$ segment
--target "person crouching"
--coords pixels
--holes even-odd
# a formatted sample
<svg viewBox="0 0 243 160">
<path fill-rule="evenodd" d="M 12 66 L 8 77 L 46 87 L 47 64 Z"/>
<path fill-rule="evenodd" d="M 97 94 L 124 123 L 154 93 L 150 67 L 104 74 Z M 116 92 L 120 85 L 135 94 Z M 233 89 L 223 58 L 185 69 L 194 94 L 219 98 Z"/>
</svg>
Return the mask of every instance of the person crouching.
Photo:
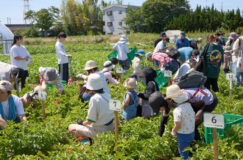
<svg viewBox="0 0 243 160">
<path fill-rule="evenodd" d="M 94 135 L 95 135 L 102 132 L 112 131 L 114 128 L 113 119 L 113 115 L 114 111 L 110 110 L 109 107 L 109 103 L 110 97 L 108 93 L 104 92 L 103 87 L 102 78 L 99 74 L 95 73 L 90 75 L 89 75 L 87 84 L 86 88 L 95 94 L 92 96 L 90 100 L 88 113 L 87 118 L 87 120 L 80 124 L 73 124 L 69 125 L 68 129 L 70 133 L 77 137 L 89 138 L 93 139 Z"/>
<path fill-rule="evenodd" d="M 186 93 L 182 90 L 180 89 L 178 85 L 172 85 L 168 87 L 167 86 L 166 96 L 168 96 L 164 99 L 172 99 L 177 105 L 173 112 L 174 122 L 174 126 L 172 130 L 172 136 L 177 137 L 178 143 L 178 147 L 181 158 L 182 157 L 187 160 L 189 156 L 189 151 L 183 151 L 188 147 L 189 147 L 194 138 L 195 122 L 195 113 L 190 103 L 188 102 L 189 98 Z"/>
</svg>

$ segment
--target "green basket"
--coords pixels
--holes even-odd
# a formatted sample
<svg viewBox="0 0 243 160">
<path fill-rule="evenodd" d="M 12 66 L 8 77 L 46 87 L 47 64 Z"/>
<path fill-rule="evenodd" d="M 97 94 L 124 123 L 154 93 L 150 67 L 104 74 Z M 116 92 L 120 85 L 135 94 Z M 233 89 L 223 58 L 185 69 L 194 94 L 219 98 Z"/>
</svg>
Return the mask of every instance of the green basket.
<svg viewBox="0 0 243 160">
<path fill-rule="evenodd" d="M 55 85 L 49 84 L 48 85 L 48 89 L 51 89 L 57 87 Z M 67 82 L 63 80 L 61 80 L 61 83 L 63 87 L 67 84 Z"/>
<path fill-rule="evenodd" d="M 156 72 L 157 72 L 157 76 L 156 76 L 155 80 L 157 83 L 159 87 L 159 89 L 162 89 L 163 87 L 168 85 L 168 77 L 166 77 L 165 78 L 164 73 L 162 73 L 160 69 L 157 69 Z"/>
<path fill-rule="evenodd" d="M 137 51 L 137 48 L 135 47 L 134 46 L 128 54 L 127 53 L 128 59 L 130 64 L 132 64 L 132 60 L 133 60 Z M 111 60 L 113 58 L 117 58 L 117 51 L 113 51 L 108 55 L 108 59 Z"/>
<path fill-rule="evenodd" d="M 232 128 L 232 125 L 237 124 L 241 124 L 239 125 L 243 126 L 243 116 L 239 115 L 224 114 L 224 116 L 225 128 L 223 129 L 217 129 L 217 135 L 222 139 L 226 138 L 225 137 L 225 133 L 228 129 Z M 205 132 L 204 136 L 206 144 L 209 144 L 213 142 L 213 133 L 212 128 L 204 127 L 204 132 Z"/>
</svg>

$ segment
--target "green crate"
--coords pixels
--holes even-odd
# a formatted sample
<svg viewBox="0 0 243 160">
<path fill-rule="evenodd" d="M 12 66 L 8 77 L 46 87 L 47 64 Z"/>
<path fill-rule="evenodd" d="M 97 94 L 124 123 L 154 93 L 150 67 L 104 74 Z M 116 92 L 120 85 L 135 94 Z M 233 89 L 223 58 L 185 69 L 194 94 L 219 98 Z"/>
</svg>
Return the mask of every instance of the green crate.
<svg viewBox="0 0 243 160">
<path fill-rule="evenodd" d="M 168 82 L 168 78 L 164 76 L 164 72 L 163 74 L 160 69 L 157 69 L 156 72 L 157 72 L 157 76 L 156 76 L 155 80 L 157 83 L 159 87 L 159 89 L 161 89 L 165 86 L 167 86 Z"/>
<path fill-rule="evenodd" d="M 239 125 L 243 126 L 243 116 L 239 115 L 224 114 L 224 116 L 225 128 L 223 129 L 217 129 L 217 135 L 222 139 L 226 138 L 225 137 L 225 133 L 228 129 L 232 128 L 232 125 L 237 124 L 241 124 Z M 204 135 L 206 144 L 209 144 L 213 142 L 213 133 L 212 128 L 204 127 L 204 131 L 205 133 Z"/>
</svg>

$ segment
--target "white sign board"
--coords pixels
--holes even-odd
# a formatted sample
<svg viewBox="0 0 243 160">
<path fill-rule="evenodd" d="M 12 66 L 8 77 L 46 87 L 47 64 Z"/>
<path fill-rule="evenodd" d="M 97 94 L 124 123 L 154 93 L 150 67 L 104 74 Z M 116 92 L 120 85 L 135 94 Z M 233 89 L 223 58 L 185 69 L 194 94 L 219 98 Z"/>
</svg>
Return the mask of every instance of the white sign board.
<svg viewBox="0 0 243 160">
<path fill-rule="evenodd" d="M 41 101 L 45 101 L 47 96 L 47 93 L 44 91 L 40 91 L 39 89 L 38 93 L 38 97 Z"/>
<path fill-rule="evenodd" d="M 227 73 L 226 75 L 226 79 L 230 81 L 232 81 L 237 77 L 232 73 Z"/>
<path fill-rule="evenodd" d="M 164 72 L 164 76 L 167 77 L 172 77 L 172 72 L 169 70 L 165 70 Z"/>
<path fill-rule="evenodd" d="M 122 74 L 126 72 L 122 69 L 124 68 L 117 68 L 116 71 L 116 73 L 121 74 Z"/>
<path fill-rule="evenodd" d="M 204 126 L 206 127 L 215 128 L 224 129 L 225 125 L 224 120 L 224 115 L 220 114 L 214 114 L 208 113 L 204 113 Z"/>
<path fill-rule="evenodd" d="M 111 99 L 109 102 L 109 108 L 114 111 L 121 111 L 121 102 L 119 100 L 115 100 Z"/>
</svg>

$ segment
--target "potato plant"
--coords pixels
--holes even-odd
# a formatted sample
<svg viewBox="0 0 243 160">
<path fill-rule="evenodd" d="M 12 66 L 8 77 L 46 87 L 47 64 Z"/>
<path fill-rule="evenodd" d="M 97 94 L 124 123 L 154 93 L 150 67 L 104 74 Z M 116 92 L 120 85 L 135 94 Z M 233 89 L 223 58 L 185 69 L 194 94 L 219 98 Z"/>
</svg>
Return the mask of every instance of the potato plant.
<svg viewBox="0 0 243 160">
<path fill-rule="evenodd" d="M 171 131 L 173 124 L 172 116 L 171 115 L 163 137 L 159 137 L 157 134 L 161 116 L 148 119 L 138 117 L 128 122 L 125 122 L 119 125 L 119 138 L 118 145 L 115 145 L 114 138 L 114 133 L 100 134 L 95 137 L 95 143 L 91 146 L 75 142 L 75 138 L 69 134 L 67 128 L 69 124 L 76 123 L 77 119 L 85 119 L 87 114 L 88 107 L 88 103 L 82 103 L 78 98 L 78 81 L 65 87 L 65 93 L 59 96 L 57 88 L 48 90 L 48 97 L 45 103 L 47 120 L 42 120 L 41 105 L 39 101 L 34 104 L 25 105 L 25 111 L 28 118 L 27 122 L 15 124 L 9 122 L 9 126 L 4 130 L 0 130 L 0 159 L 13 159 L 18 160 L 27 159 L 31 160 L 38 159 L 101 159 L 109 160 L 118 159 L 143 159 L 160 159 L 165 160 L 174 159 L 178 159 L 179 156 L 176 139 L 171 136 Z M 108 40 L 98 44 L 95 40 L 89 43 L 80 43 L 84 41 L 85 37 L 71 37 L 71 41 L 65 43 L 66 50 L 73 56 L 72 63 L 74 81 L 75 77 L 78 73 L 86 73 L 83 69 L 86 61 L 91 59 L 96 61 L 100 69 L 103 69 L 103 63 L 107 60 L 107 56 L 112 50 Z M 29 70 L 30 76 L 27 80 L 27 87 L 19 93 L 23 95 L 39 83 L 39 76 L 38 67 L 57 67 L 57 60 L 54 47 L 55 41 L 44 42 L 44 40 L 36 39 L 37 43 L 29 41 L 26 45 L 33 59 L 33 63 Z M 214 113 L 223 113 L 243 115 L 243 88 L 233 88 L 233 102 L 229 103 L 228 97 L 229 89 L 229 83 L 222 72 L 219 79 L 219 85 L 220 91 L 217 95 L 219 99 L 219 103 Z M 229 131 L 229 137 L 219 141 L 219 159 L 241 159 L 243 156 L 243 138 L 242 127 L 237 125 Z M 198 160 L 201 159 L 206 160 L 213 159 L 213 148 L 212 144 L 208 145 L 201 141 L 191 148 L 193 155 L 192 159 Z M 137 42 L 146 44 L 143 46 L 137 46 L 138 49 L 143 49 L 147 52 L 152 51 L 153 39 L 157 37 L 153 34 L 135 34 L 128 37 L 132 42 L 129 47 L 135 46 Z M 111 93 L 112 98 L 123 101 L 123 97 L 126 90 L 121 82 L 118 86 L 110 85 Z M 0 60 L 6 62 L 10 62 L 10 56 L 1 56 Z M 138 91 L 143 92 L 144 86 L 139 82 Z M 144 66 L 151 66 L 151 63 L 144 61 Z M 193 33 L 192 36 L 204 36 L 206 34 L 197 34 Z M 203 124 L 200 128 L 201 135 L 203 138 Z M 128 74 L 121 78 L 124 80 L 130 75 Z M 111 38 L 103 36 L 103 40 Z M 165 93 L 165 88 L 163 88 L 161 93 Z M 119 113 L 119 118 L 121 121 L 121 113 Z M 130 69 L 129 73 L 133 73 Z"/>
</svg>

